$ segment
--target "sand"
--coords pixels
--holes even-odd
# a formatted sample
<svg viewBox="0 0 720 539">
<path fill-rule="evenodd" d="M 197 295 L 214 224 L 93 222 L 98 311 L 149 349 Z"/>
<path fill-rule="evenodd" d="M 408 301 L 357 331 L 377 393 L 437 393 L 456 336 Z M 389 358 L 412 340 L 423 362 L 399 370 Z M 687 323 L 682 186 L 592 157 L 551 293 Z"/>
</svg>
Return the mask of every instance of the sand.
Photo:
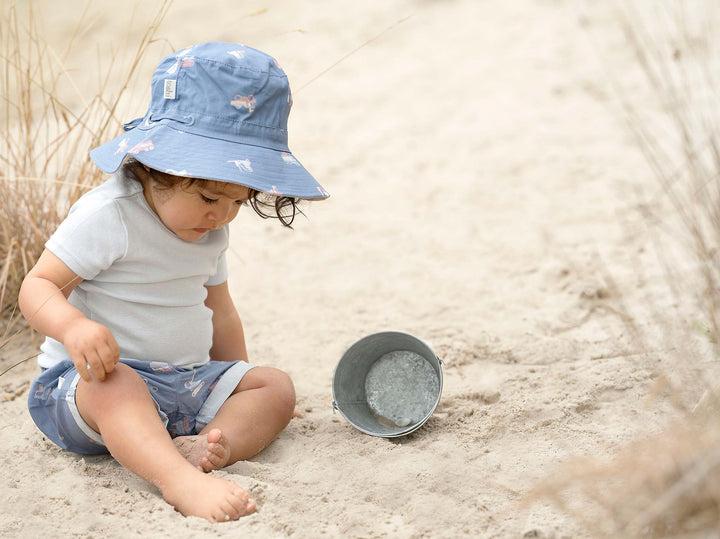
<svg viewBox="0 0 720 539">
<path fill-rule="evenodd" d="M 107 457 L 83 457 L 62 451 L 43 438 L 26 411 L 27 386 L 38 370 L 31 360 L 0 377 L 0 534 L 6 537 L 385 537 L 581 537 L 576 522 L 542 501 L 522 504 L 535 484 L 578 455 L 609 459 L 629 441 L 660 430 L 675 415 L 668 401 L 647 399 L 661 365 L 643 356 L 618 316 L 602 306 L 615 299 L 640 310 L 649 296 L 660 309 L 672 303 L 660 265 L 655 264 L 638 206 L 657 194 L 658 186 L 624 123 L 609 81 L 614 76 L 638 96 L 642 94 L 634 58 L 619 29 L 619 20 L 611 6 L 549 0 L 488 1 L 466 0 L 211 2 L 176 1 L 157 34 L 167 41 L 157 43 L 133 93 L 139 104 L 124 120 L 144 114 L 150 73 L 161 55 L 200 40 L 229 40 L 255 46 L 277 57 L 295 89 L 289 147 L 332 195 L 328 201 L 307 205 L 293 232 L 245 213 L 232 228 L 231 290 L 244 322 L 251 362 L 280 367 L 293 376 L 302 413 L 261 455 L 216 473 L 250 490 L 259 503 L 257 514 L 219 526 L 179 515 L 152 488 Z M 345 349 L 367 334 L 392 328 L 422 337 L 445 362 L 443 395 L 434 414 L 419 431 L 399 439 L 376 438 L 359 432 L 332 409 L 332 376 Z M 95 57 L 126 34 L 136 35 L 157 3 L 147 1 L 133 26 L 115 3 L 99 2 L 91 8 L 88 29 L 78 37 L 77 77 L 96 78 Z M 65 44 L 85 2 L 39 2 L 52 43 Z M 39 342 L 22 339 L 0 351 L 0 371 L 35 352 Z"/>
</svg>

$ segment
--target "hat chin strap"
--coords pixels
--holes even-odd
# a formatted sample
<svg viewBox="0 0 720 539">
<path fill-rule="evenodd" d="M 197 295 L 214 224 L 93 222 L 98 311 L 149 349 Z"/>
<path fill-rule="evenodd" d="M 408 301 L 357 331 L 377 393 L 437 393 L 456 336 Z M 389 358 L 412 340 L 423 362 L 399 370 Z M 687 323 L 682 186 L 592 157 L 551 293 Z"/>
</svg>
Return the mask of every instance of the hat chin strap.
<svg viewBox="0 0 720 539">
<path fill-rule="evenodd" d="M 144 119 L 144 117 L 140 117 L 142 118 L 137 118 L 133 120 L 130 122 L 124 124 L 123 127 L 124 131 L 129 131 L 141 124 Z"/>
</svg>

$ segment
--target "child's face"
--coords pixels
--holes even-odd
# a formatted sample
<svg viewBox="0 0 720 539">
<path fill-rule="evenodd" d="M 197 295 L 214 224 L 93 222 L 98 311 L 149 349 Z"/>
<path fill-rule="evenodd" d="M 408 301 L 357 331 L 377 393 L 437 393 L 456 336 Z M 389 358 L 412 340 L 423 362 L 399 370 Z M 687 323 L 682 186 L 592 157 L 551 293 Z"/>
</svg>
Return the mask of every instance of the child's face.
<svg viewBox="0 0 720 539">
<path fill-rule="evenodd" d="M 248 200 L 249 189 L 244 186 L 222 182 L 212 181 L 196 182 L 186 186 L 182 180 L 175 182 L 173 187 L 165 188 L 152 179 L 145 183 L 144 194 L 147 201 L 166 227 L 183 240 L 192 242 L 200 239 L 209 231 L 221 228 L 235 218 L 240 207 Z"/>
</svg>

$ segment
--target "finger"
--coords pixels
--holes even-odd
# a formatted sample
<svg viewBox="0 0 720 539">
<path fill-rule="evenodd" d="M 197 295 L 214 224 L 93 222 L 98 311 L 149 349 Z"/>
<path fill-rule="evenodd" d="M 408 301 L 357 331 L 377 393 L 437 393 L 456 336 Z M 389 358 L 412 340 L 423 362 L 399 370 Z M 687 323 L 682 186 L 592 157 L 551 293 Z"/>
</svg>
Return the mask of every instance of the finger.
<svg viewBox="0 0 720 539">
<path fill-rule="evenodd" d="M 105 340 L 105 343 L 110 353 L 115 356 L 119 356 L 119 346 L 113 335 L 112 336 L 111 332 Z"/>
<path fill-rule="evenodd" d="M 106 373 L 102 360 L 99 355 L 97 351 L 93 351 L 85 355 L 86 359 L 92 373 L 99 381 L 104 381 Z"/>
<path fill-rule="evenodd" d="M 117 362 L 117 358 L 108 345 L 105 345 L 99 352 L 99 356 L 105 373 L 110 373 L 114 368 Z"/>
<path fill-rule="evenodd" d="M 120 349 L 118 344 L 114 337 L 111 335 L 107 343 L 110 352 L 113 360 L 114 364 L 118 363 L 120 355 Z"/>
<path fill-rule="evenodd" d="M 91 382 L 92 378 L 88 368 L 89 365 L 84 356 L 80 356 L 79 358 L 73 358 L 73 362 L 75 367 L 77 371 L 80 375 L 83 380 L 87 382 Z"/>
</svg>

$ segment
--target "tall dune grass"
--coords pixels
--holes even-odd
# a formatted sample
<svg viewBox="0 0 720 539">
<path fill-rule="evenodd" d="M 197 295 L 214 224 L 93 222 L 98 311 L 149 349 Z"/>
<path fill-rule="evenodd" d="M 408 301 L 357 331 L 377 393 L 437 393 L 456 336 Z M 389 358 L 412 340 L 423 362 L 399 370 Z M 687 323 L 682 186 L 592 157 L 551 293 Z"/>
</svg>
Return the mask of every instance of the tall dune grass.
<svg viewBox="0 0 720 539">
<path fill-rule="evenodd" d="M 81 31 L 86 23 L 87 12 L 78 15 L 77 26 L 64 51 L 55 50 L 45 39 L 42 21 L 31 0 L 18 6 L 13 2 L 0 2 L 0 327 L 0 346 L 21 327 L 21 318 L 16 308 L 19 285 L 42 251 L 44 243 L 77 198 L 101 180 L 101 173 L 89 160 L 89 150 L 115 135 L 121 122 L 115 117 L 127 88 L 146 52 L 153 42 L 159 25 L 170 7 L 171 1 L 163 2 L 137 42 L 120 43 L 117 50 L 101 61 L 97 67 L 85 66 L 100 71 L 101 79 L 93 96 L 84 95 L 64 65 L 76 46 L 92 46 L 82 42 Z M 69 105 L 59 97 L 68 88 L 75 90 L 80 106 Z M 114 93 L 109 89 L 110 83 L 121 90 Z M 119 52 L 133 50 L 129 58 Z"/>
<path fill-rule="evenodd" d="M 678 406 L 679 418 L 663 432 L 622 449 L 609 464 L 590 459 L 579 460 L 537 488 L 537 493 L 577 519 L 593 537 L 661 537 L 716 536 L 720 520 L 720 433 L 718 385 L 710 373 L 718 362 L 720 337 L 720 87 L 720 4 L 685 0 L 674 2 L 624 3 L 623 27 L 627 42 L 635 55 L 642 83 L 629 90 L 618 72 L 615 79 L 627 121 L 658 182 L 657 194 L 643 205 L 645 222 L 654 233 L 659 262 L 665 267 L 668 293 L 673 296 L 677 310 L 660 310 L 649 299 L 650 323 L 628 316 L 624 318 L 650 355 L 656 355 L 649 343 L 660 336 L 671 346 L 665 346 L 670 372 L 662 377 Z M 679 385 L 669 381 L 680 371 L 689 373 Z"/>
</svg>

